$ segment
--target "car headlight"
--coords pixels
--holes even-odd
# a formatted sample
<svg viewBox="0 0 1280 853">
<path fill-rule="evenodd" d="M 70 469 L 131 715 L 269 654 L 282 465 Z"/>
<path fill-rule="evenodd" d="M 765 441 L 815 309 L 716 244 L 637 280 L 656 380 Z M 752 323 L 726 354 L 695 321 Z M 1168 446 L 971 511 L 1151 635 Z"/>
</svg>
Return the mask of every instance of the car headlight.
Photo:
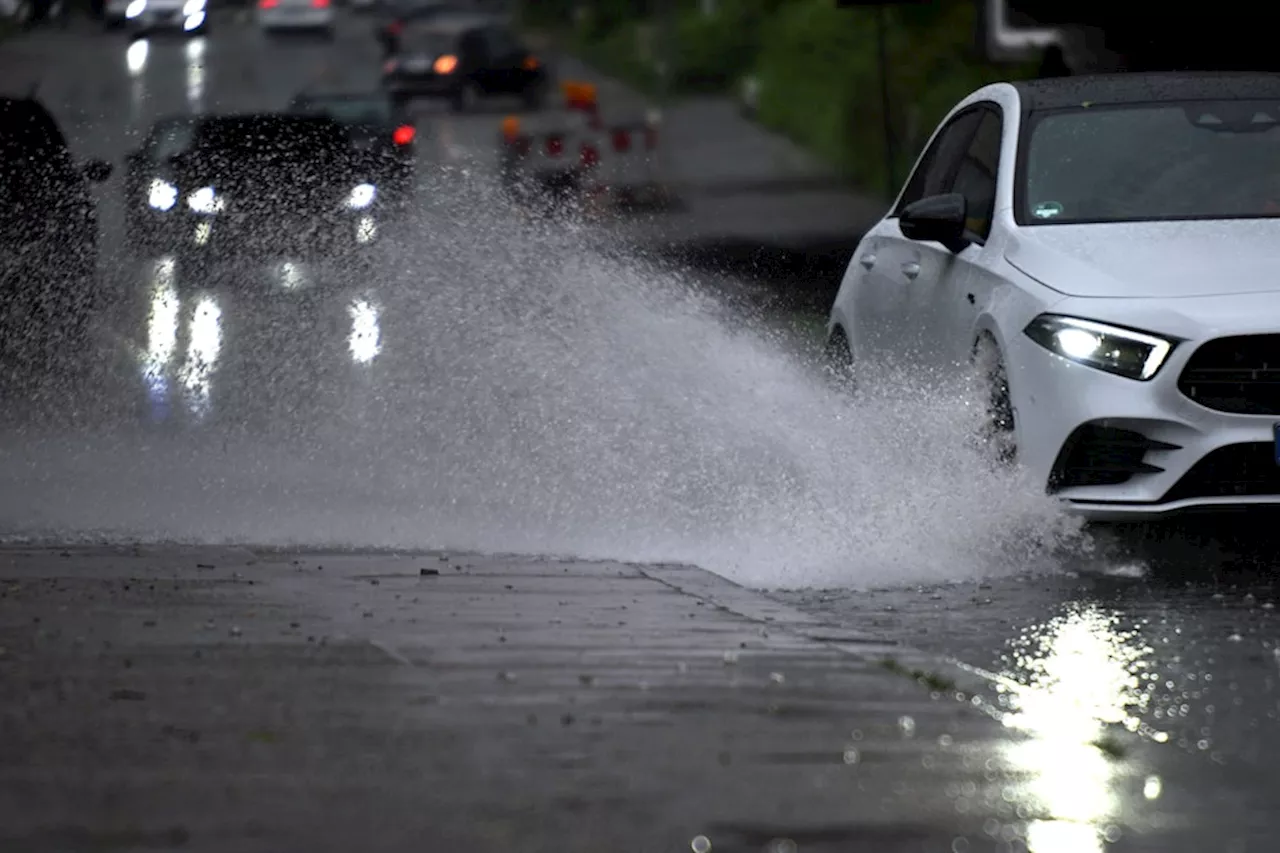
<svg viewBox="0 0 1280 853">
<path fill-rule="evenodd" d="M 368 207 L 372 204 L 376 197 L 376 188 L 373 184 L 364 183 L 353 188 L 346 201 L 346 206 L 351 209 L 363 209 Z"/>
<path fill-rule="evenodd" d="M 158 178 L 152 180 L 148 192 L 148 205 L 155 210 L 166 211 L 171 210 L 177 201 L 178 190 L 175 186 L 164 180 Z"/>
<path fill-rule="evenodd" d="M 141 15 L 147 6 L 146 0 L 132 0 L 126 8 L 125 14 L 127 18 L 135 18 Z"/>
<path fill-rule="evenodd" d="M 1166 361 L 1176 342 L 1146 333 L 1088 320 L 1058 315 L 1044 314 L 1032 321 L 1024 331 L 1035 342 L 1058 355 L 1081 364 L 1131 379 L 1143 381 L 1152 379 Z"/>
<path fill-rule="evenodd" d="M 183 7 L 183 14 L 185 18 L 203 12 L 205 8 L 205 0 L 187 0 Z"/>
<path fill-rule="evenodd" d="M 221 211 L 224 206 L 224 200 L 218 196 L 212 187 L 203 187 L 192 193 L 188 198 L 188 205 L 190 209 L 198 213 L 215 213 Z"/>
</svg>

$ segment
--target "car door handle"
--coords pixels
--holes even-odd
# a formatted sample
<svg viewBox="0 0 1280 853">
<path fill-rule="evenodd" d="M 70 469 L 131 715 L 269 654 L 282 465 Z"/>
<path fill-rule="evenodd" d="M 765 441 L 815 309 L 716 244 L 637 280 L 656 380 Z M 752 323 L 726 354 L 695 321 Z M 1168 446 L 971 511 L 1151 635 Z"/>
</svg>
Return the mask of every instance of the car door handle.
<svg viewBox="0 0 1280 853">
<path fill-rule="evenodd" d="M 919 263 L 914 262 L 910 262 L 903 265 L 902 272 L 908 280 L 914 280 L 920 274 L 920 267 Z"/>
<path fill-rule="evenodd" d="M 859 257 L 859 263 L 866 269 L 870 270 L 874 265 L 876 261 L 876 255 L 869 253 Z"/>
</svg>

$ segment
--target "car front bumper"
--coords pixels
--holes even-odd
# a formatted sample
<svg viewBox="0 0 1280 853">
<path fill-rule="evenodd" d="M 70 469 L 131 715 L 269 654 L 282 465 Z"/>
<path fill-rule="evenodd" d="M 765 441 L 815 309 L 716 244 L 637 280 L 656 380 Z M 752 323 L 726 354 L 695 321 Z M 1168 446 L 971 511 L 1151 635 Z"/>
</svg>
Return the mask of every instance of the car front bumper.
<svg viewBox="0 0 1280 853">
<path fill-rule="evenodd" d="M 1260 328 L 1211 335 L 1178 343 L 1156 376 L 1144 382 L 1113 375 L 1053 354 L 1020 333 L 1005 343 L 1011 396 L 1015 407 L 1019 458 L 1071 512 L 1098 521 L 1145 520 L 1194 511 L 1215 511 L 1254 506 L 1280 506 L 1280 465 L 1277 461 L 1276 430 L 1280 415 L 1236 414 L 1205 407 L 1182 392 L 1178 381 L 1196 350 L 1210 338 L 1280 331 Z"/>
<path fill-rule="evenodd" d="M 342 256 L 370 249 L 379 243 L 385 220 L 383 206 L 290 220 L 260 216 L 245 218 L 224 214 L 201 214 L 184 211 L 147 211 L 137 214 L 132 232 L 136 250 L 154 254 L 175 254 L 186 258 L 278 259 L 303 259 Z"/>
</svg>

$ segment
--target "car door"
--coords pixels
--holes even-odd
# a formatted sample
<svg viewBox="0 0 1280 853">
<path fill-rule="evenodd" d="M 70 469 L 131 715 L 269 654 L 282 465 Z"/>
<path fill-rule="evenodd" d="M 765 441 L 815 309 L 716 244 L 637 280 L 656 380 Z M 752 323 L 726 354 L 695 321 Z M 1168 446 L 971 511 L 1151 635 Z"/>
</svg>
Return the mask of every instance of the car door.
<svg viewBox="0 0 1280 853">
<path fill-rule="evenodd" d="M 852 316 L 851 343 L 858 357 L 875 361 L 913 359 L 921 355 L 920 308 L 910 287 L 928 264 L 925 247 L 909 240 L 900 232 L 899 217 L 903 208 L 920 199 L 945 192 L 951 185 L 956 169 L 980 118 L 975 110 L 969 109 L 954 116 L 941 127 L 920 159 L 893 211 L 865 237 L 852 262 L 852 273 L 862 277 L 852 303 L 844 313 Z"/>
<path fill-rule="evenodd" d="M 914 310 L 921 319 L 919 326 L 925 343 L 920 350 L 928 363 L 942 375 L 966 364 L 972 343 L 971 332 L 980 307 L 984 305 L 992 286 L 985 273 L 990 266 L 986 244 L 992 227 L 1003 132 L 1002 110 L 995 104 L 983 104 L 977 110 L 980 120 L 955 170 L 953 179 L 944 191 L 964 195 L 966 202 L 966 231 L 972 243 L 959 253 L 954 253 L 937 243 L 918 243 L 919 273 L 908 285 Z"/>
</svg>

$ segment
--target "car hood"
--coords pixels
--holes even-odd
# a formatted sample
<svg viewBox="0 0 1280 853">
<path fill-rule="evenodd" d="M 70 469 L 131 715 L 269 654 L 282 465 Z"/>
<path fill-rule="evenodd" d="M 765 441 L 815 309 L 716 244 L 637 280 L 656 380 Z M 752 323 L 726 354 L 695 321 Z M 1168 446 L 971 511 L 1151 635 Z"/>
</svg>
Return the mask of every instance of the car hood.
<svg viewBox="0 0 1280 853">
<path fill-rule="evenodd" d="M 1004 255 L 1008 262 L 1027 275 L 1064 295 L 1097 298 L 1173 298 L 1235 294 L 1280 292 L 1280 218 L 1266 219 L 1024 226 L 1010 239 Z"/>
</svg>

